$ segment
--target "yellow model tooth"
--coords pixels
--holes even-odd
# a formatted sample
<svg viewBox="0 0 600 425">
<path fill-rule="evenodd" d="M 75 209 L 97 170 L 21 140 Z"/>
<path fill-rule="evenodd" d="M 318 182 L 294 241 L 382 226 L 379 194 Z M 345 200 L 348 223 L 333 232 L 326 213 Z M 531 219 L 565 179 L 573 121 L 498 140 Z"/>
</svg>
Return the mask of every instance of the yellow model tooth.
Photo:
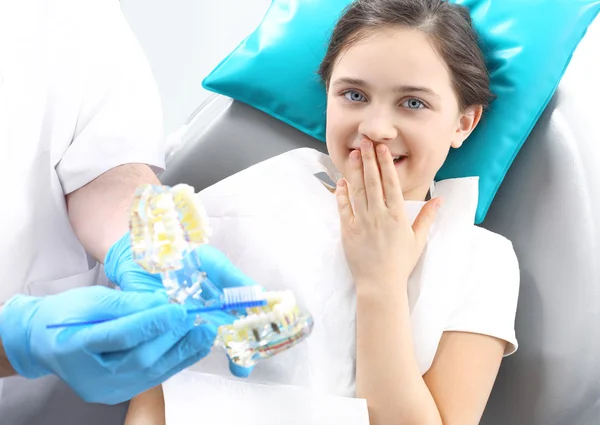
<svg viewBox="0 0 600 425">
<path fill-rule="evenodd" d="M 196 196 L 192 187 L 181 184 L 172 188 L 173 198 L 178 210 L 181 215 L 181 223 L 186 232 L 190 242 L 196 244 L 202 244 L 207 242 L 210 231 L 208 224 L 208 219 L 202 206 Z"/>
</svg>

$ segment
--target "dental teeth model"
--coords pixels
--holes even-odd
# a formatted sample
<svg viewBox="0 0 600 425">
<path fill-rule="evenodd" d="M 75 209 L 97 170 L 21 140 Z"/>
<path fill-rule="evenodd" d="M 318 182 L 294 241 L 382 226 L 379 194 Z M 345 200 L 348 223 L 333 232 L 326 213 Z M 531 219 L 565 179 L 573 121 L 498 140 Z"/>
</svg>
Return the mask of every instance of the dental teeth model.
<svg viewBox="0 0 600 425">
<path fill-rule="evenodd" d="M 208 241 L 210 233 L 207 216 L 191 186 L 179 185 L 173 187 L 146 185 L 139 188 L 135 195 L 131 212 L 130 225 L 131 242 L 134 260 L 150 273 L 160 274 L 168 295 L 173 302 L 183 303 L 190 297 L 206 305 L 209 300 L 201 298 L 203 286 L 212 285 L 199 271 L 199 259 L 195 252 L 195 248 Z"/>
<path fill-rule="evenodd" d="M 211 231 L 208 224 L 208 218 L 192 186 L 181 184 L 173 187 L 149 185 L 142 186 L 136 192 L 131 210 L 130 223 L 131 242 L 134 260 L 148 272 L 160 275 L 169 297 L 172 302 L 206 306 L 214 305 L 223 299 L 223 293 L 200 271 L 201 265 L 195 249 L 208 241 Z M 313 328 L 313 319 L 310 313 L 298 306 L 293 293 L 288 290 L 261 293 L 267 301 L 266 306 L 247 308 L 242 311 L 230 311 L 233 324 L 220 326 L 214 345 L 223 347 L 233 362 L 244 367 L 254 366 L 259 360 L 268 358 L 297 344 L 309 336 Z"/>
<path fill-rule="evenodd" d="M 297 305 L 294 295 L 290 290 L 267 292 L 264 295 L 267 301 L 267 306 L 249 310 L 249 314 L 241 317 L 234 321 L 232 325 L 220 326 L 216 343 L 224 348 L 233 362 L 244 367 L 254 366 L 260 359 L 268 358 L 297 344 L 309 336 L 313 328 L 313 318 L 308 312 Z"/>
</svg>

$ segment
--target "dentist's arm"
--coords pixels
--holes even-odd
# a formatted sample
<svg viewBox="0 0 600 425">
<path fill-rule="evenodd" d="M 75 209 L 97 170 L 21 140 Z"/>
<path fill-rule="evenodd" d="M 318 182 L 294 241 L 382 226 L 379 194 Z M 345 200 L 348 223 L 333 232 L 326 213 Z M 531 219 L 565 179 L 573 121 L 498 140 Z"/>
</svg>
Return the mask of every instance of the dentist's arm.
<svg viewBox="0 0 600 425">
<path fill-rule="evenodd" d="M 66 196 L 69 215 L 74 231 L 87 251 L 99 261 L 102 262 L 110 246 L 122 236 L 128 229 L 128 211 L 135 191 L 138 186 L 148 183 L 158 184 L 158 179 L 147 165 L 139 164 L 127 164 L 112 169 L 97 178 L 81 188 Z M 0 378 L 17 374 L 7 358 L 1 338 L 0 339 Z"/>
<path fill-rule="evenodd" d="M 104 261 L 106 254 L 111 246 L 128 231 L 129 209 L 131 205 L 136 188 L 145 184 L 160 184 L 156 176 L 149 166 L 142 164 L 126 164 L 111 169 L 81 188 L 67 195 L 68 214 L 75 233 L 88 253 L 100 262 Z"/>
<path fill-rule="evenodd" d="M 93 257 L 102 262 L 110 246 L 122 236 L 128 229 L 128 211 L 136 188 L 140 185 L 148 183 L 157 184 L 158 179 L 148 166 L 140 164 L 127 164 L 112 169 L 97 178 L 81 188 L 66 196 L 69 215 L 73 227 L 76 234 L 85 248 Z M 7 357 L 0 336 L 0 378 L 16 374 Z"/>
<path fill-rule="evenodd" d="M 128 164 L 111 169 L 86 185 L 66 196 L 69 215 L 74 230 L 87 252 L 99 261 L 102 262 L 110 246 L 128 230 L 128 210 L 137 186 L 148 183 L 156 184 L 159 180 L 148 166 L 139 164 Z M 4 346 L 0 338 L 0 378 L 16 374 L 8 359 L 4 350 Z"/>
<path fill-rule="evenodd" d="M 110 247 L 126 233 L 128 229 L 129 212 L 135 191 L 140 186 L 146 184 L 160 184 L 156 176 L 148 165 L 141 164 L 127 164 L 111 169 L 86 185 L 66 196 L 70 220 L 77 236 L 88 253 L 98 261 L 103 262 Z M 141 404 L 134 397 L 132 408 L 137 415 L 141 415 L 148 425 L 154 424 L 149 420 L 155 415 L 150 415 L 142 409 L 134 409 Z M 162 390 L 160 386 L 152 390 L 148 391 L 148 395 L 142 394 L 143 400 L 151 399 L 159 393 L 162 406 Z"/>
</svg>

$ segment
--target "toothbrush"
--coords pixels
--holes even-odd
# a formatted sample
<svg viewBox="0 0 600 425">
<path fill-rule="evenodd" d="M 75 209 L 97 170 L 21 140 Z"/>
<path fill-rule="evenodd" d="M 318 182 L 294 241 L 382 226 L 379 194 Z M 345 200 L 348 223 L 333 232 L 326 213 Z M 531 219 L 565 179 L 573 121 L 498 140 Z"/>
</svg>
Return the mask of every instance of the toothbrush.
<svg viewBox="0 0 600 425">
<path fill-rule="evenodd" d="M 259 285 L 242 287 L 228 288 L 223 289 L 223 297 L 222 302 L 212 306 L 195 308 L 187 310 L 187 314 L 197 314 L 215 311 L 228 311 L 259 307 L 267 305 L 267 300 L 262 289 Z M 47 325 L 46 328 L 51 329 L 90 325 L 95 324 L 102 323 L 118 319 L 119 318 L 108 318 L 106 319 L 99 319 L 86 321 Z"/>
</svg>

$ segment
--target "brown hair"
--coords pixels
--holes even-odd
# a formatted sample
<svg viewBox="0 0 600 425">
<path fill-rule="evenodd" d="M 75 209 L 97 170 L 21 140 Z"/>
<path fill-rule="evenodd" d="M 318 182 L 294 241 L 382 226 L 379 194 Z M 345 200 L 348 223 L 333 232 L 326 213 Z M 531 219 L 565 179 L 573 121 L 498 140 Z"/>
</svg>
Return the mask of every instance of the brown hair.
<svg viewBox="0 0 600 425">
<path fill-rule="evenodd" d="M 486 108 L 494 97 L 490 90 L 489 76 L 468 9 L 460 5 L 450 4 L 445 0 L 357 0 L 346 8 L 342 16 L 334 28 L 326 54 L 319 68 L 318 73 L 328 89 L 333 67 L 339 55 L 370 32 L 384 27 L 399 26 L 417 29 L 424 32 L 430 39 L 447 65 L 451 75 L 455 92 L 459 100 L 459 106 L 463 111 L 470 106 L 481 105 Z"/>
</svg>

